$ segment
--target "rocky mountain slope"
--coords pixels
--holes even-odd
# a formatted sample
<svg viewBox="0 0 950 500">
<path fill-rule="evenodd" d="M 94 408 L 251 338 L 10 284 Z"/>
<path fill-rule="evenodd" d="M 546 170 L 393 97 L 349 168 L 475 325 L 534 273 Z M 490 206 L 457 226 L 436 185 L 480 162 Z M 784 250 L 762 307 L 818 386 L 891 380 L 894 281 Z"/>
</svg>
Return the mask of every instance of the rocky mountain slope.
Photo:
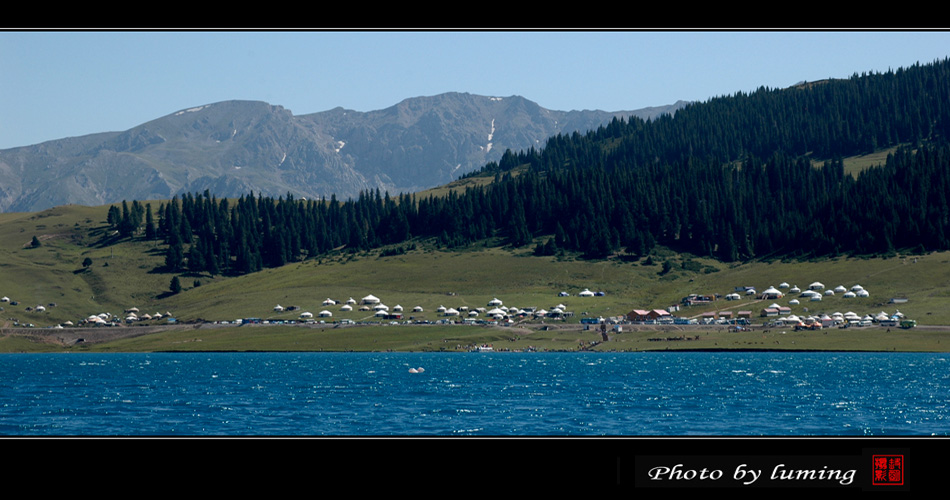
<svg viewBox="0 0 950 500">
<path fill-rule="evenodd" d="M 122 132 L 109 132 L 45 142 L 29 146 L 0 150 L 0 212 L 36 211 L 63 204 L 99 205 L 127 200 L 167 199 L 178 193 L 209 191 L 219 197 L 238 196 L 253 192 L 275 197 L 290 194 L 297 198 L 352 197 L 364 190 L 377 188 L 394 194 L 421 190 L 444 184 L 501 157 L 506 149 L 517 150 L 543 146 L 549 136 L 593 129 L 616 117 L 651 117 L 678 109 L 686 103 L 634 111 L 550 111 L 522 97 L 490 97 L 461 93 L 448 93 L 435 96 L 411 98 L 383 110 L 360 112 L 340 108 L 297 116 L 281 106 L 255 101 L 226 101 L 179 111 Z"/>
</svg>

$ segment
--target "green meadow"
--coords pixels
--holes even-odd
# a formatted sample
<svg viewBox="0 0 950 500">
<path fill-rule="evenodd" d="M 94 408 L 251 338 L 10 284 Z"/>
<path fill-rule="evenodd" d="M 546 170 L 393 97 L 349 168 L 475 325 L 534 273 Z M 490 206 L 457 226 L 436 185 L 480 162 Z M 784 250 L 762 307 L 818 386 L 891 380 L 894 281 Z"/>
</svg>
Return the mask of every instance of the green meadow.
<svg viewBox="0 0 950 500">
<path fill-rule="evenodd" d="M 60 349 L 120 350 L 467 350 L 471 345 L 492 344 L 496 350 L 624 350 L 748 348 L 916 350 L 941 351 L 950 341 L 940 326 L 950 325 L 950 256 L 948 252 L 868 258 L 842 257 L 833 259 L 761 261 L 729 264 L 660 249 L 648 259 L 581 260 L 570 255 L 537 258 L 530 247 L 514 249 L 486 245 L 448 252 L 419 241 L 412 251 L 385 257 L 378 251 L 355 253 L 342 252 L 238 277 L 177 274 L 184 290 L 174 295 L 168 290 L 173 275 L 162 271 L 164 245 L 139 239 L 114 241 L 105 222 L 107 207 L 64 206 L 32 214 L 0 214 L 0 295 L 11 300 L 3 303 L 0 352 Z M 871 294 L 866 298 L 844 298 L 839 294 L 792 306 L 792 314 L 801 315 L 854 311 L 860 315 L 900 311 L 922 325 L 917 329 L 888 332 L 881 328 L 797 332 L 763 328 L 759 312 L 773 301 L 786 306 L 793 295 L 769 302 L 744 294 L 737 301 L 717 300 L 707 305 L 682 308 L 673 315 L 694 318 L 708 311 L 751 311 L 755 329 L 748 333 L 724 332 L 724 327 L 651 329 L 636 330 L 630 325 L 604 343 L 598 331 L 583 329 L 581 317 L 619 317 L 634 309 L 666 309 L 690 294 L 725 295 L 748 285 L 759 291 L 784 282 L 803 289 L 816 280 L 830 288 L 860 284 Z M 133 306 L 143 313 L 170 312 L 183 327 L 164 332 L 80 346 L 52 347 L 15 334 L 71 322 L 75 324 L 92 314 L 110 313 L 120 318 Z M 558 321 L 532 320 L 506 327 L 390 324 L 373 316 L 373 311 L 341 311 L 342 304 L 351 298 L 357 301 L 372 293 L 391 309 L 401 305 L 406 320 L 436 322 L 443 318 L 437 308 L 490 308 L 487 303 L 497 297 L 508 307 L 548 309 L 561 304 L 574 316 Z M 303 312 L 313 313 L 315 323 L 307 326 L 195 326 L 254 317 L 271 322 L 299 319 Z M 376 323 L 370 326 L 343 326 L 341 320 Z M 577 296 L 584 289 L 605 293 L 597 297 Z M 894 297 L 906 299 L 906 303 L 889 303 Z M 165 319 L 140 324 L 164 325 Z M 331 317 L 319 318 L 320 311 L 330 311 Z M 328 298 L 339 303 L 323 305 Z M 667 340 L 682 336 L 690 340 Z"/>
</svg>

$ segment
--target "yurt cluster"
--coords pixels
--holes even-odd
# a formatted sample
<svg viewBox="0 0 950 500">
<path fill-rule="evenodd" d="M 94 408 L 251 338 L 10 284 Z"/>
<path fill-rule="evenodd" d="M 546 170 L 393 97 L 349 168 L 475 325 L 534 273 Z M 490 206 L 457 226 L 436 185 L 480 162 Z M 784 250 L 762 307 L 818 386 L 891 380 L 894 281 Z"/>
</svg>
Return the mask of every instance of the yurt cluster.
<svg viewBox="0 0 950 500">
<path fill-rule="evenodd" d="M 869 291 L 859 284 L 853 285 L 849 288 L 842 285 L 831 288 L 826 287 L 823 283 L 815 281 L 803 289 L 783 281 L 778 287 L 771 286 L 759 294 L 753 287 L 745 287 L 725 296 L 725 300 L 739 300 L 745 296 L 765 301 L 789 299 L 786 306 L 775 302 L 761 309 L 759 316 L 765 318 L 766 324 L 773 326 L 793 326 L 803 328 L 825 328 L 833 326 L 868 326 L 876 324 L 884 326 L 896 326 L 904 319 L 904 315 L 898 310 L 890 314 L 883 311 L 875 314 L 868 313 L 861 315 L 852 311 L 798 315 L 792 314 L 792 306 L 801 306 L 806 313 L 810 309 L 828 309 L 826 304 L 810 304 L 826 301 L 832 298 L 850 299 L 871 297 Z M 740 311 L 738 317 L 751 317 L 751 311 Z"/>
<path fill-rule="evenodd" d="M 117 326 L 123 324 L 130 325 L 145 322 L 161 321 L 165 323 L 172 323 L 176 321 L 170 312 L 161 313 L 157 311 L 153 314 L 143 313 L 136 307 L 129 307 L 122 315 L 106 312 L 89 315 L 74 322 L 69 320 L 53 326 L 52 328 L 63 328 L 97 326 Z M 47 312 L 47 306 L 38 305 L 24 308 L 24 312 L 41 313 Z M 18 303 L 7 296 L 0 298 L 0 302 L 12 305 L 18 305 Z M 34 326 L 30 323 L 20 324 L 17 320 L 14 326 Z M 56 307 L 53 302 L 48 307 Z"/>
<path fill-rule="evenodd" d="M 358 300 L 352 297 L 344 301 L 327 298 L 323 300 L 319 312 L 303 311 L 297 306 L 285 306 L 278 304 L 272 309 L 274 313 L 296 312 L 298 320 L 308 322 L 335 321 L 334 314 L 344 313 L 348 317 L 360 317 L 361 321 L 399 321 L 409 319 L 419 320 L 424 317 L 431 317 L 421 305 L 409 307 L 398 304 L 390 306 L 377 296 L 370 294 Z M 464 305 L 441 305 L 434 310 L 439 322 L 468 322 L 477 323 L 488 322 L 509 323 L 524 319 L 564 319 L 573 317 L 574 313 L 563 303 L 552 304 L 548 307 L 517 307 L 505 305 L 501 299 L 494 297 L 483 306 L 475 307 Z M 583 297 L 604 296 L 603 292 L 592 292 L 587 288 L 576 295 Z M 562 292 L 559 297 L 570 295 Z M 353 315 L 354 311 L 363 315 Z"/>
</svg>

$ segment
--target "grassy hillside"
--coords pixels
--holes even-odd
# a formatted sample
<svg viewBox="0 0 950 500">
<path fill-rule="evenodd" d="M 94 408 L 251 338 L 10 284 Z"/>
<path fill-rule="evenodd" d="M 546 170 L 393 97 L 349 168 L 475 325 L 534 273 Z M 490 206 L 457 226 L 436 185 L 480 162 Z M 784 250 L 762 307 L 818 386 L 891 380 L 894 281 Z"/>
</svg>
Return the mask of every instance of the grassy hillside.
<svg viewBox="0 0 950 500">
<path fill-rule="evenodd" d="M 666 308 L 690 293 L 726 295 L 737 287 L 752 286 L 759 290 L 784 282 L 804 288 L 816 280 L 829 286 L 862 284 L 871 294 L 869 298 L 844 299 L 839 294 L 814 303 L 806 300 L 792 308 L 795 314 L 854 311 L 859 314 L 900 311 L 924 325 L 950 325 L 950 253 L 867 259 L 843 258 L 804 262 L 792 261 L 756 262 L 732 265 L 662 251 L 653 256 L 653 264 L 615 260 L 587 261 L 568 258 L 534 257 L 528 247 L 519 250 L 479 247 L 459 252 L 445 252 L 421 246 L 400 256 L 379 257 L 379 252 L 340 255 L 293 264 L 240 277 L 179 276 L 185 290 L 176 296 L 167 293 L 172 275 L 159 271 L 164 258 L 159 243 L 138 241 L 105 244 L 110 236 L 105 224 L 106 207 L 65 206 L 34 214 L 0 214 L 0 294 L 19 303 L 2 303 L 5 327 L 17 322 L 46 327 L 104 312 L 120 315 L 126 308 L 137 307 L 142 313 L 171 312 L 181 321 L 205 320 L 216 321 L 253 317 L 268 319 L 297 319 L 300 313 L 327 310 L 334 315 L 326 321 L 372 319 L 372 311 L 342 312 L 339 305 L 322 306 L 323 299 L 342 301 L 374 294 L 391 308 L 401 304 L 407 317 L 431 320 L 441 319 L 437 307 L 484 307 L 496 296 L 507 306 L 549 308 L 562 303 L 577 315 L 570 321 L 577 322 L 582 315 L 620 316 L 635 308 Z M 679 316 L 696 316 L 709 309 L 752 310 L 756 320 L 765 303 L 744 296 L 740 301 L 720 300 L 703 307 L 682 308 Z M 606 292 L 604 297 L 577 297 L 577 293 L 584 289 Z M 890 297 L 907 297 L 906 304 L 888 304 Z M 277 304 L 299 310 L 274 312 Z M 670 261 L 671 270 L 663 274 L 663 261 Z M 30 247 L 34 235 L 40 242 L 40 247 Z M 88 257 L 93 263 L 85 269 L 81 262 Z M 411 313 L 414 306 L 422 306 L 424 313 Z M 558 297 L 560 291 L 571 293 L 569 297 Z M 790 296 L 776 302 L 787 304 Z"/>
</svg>

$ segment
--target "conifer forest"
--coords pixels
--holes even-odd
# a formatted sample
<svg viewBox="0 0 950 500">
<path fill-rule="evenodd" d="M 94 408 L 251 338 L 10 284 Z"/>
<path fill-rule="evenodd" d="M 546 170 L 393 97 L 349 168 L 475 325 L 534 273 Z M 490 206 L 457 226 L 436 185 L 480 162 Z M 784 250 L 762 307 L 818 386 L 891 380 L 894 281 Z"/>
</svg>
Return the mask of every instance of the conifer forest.
<svg viewBox="0 0 950 500">
<path fill-rule="evenodd" d="M 166 270 L 238 275 L 335 252 L 358 252 L 383 247 L 395 252 L 422 240 L 446 249 L 488 244 L 532 248 L 538 256 L 570 252 L 583 258 L 598 259 L 614 255 L 644 258 L 658 245 L 727 262 L 756 259 L 888 254 L 899 251 L 950 250 L 950 61 L 944 60 L 881 73 L 857 74 L 848 79 L 808 82 L 784 89 L 763 88 L 710 99 L 653 120 L 619 119 L 590 132 L 554 136 L 540 149 L 508 153 L 466 177 L 491 176 L 494 182 L 440 194 L 362 192 L 356 199 L 296 199 L 290 195 L 274 199 L 250 193 L 238 199 L 217 199 L 212 192 L 188 194 L 159 202 L 130 201 L 108 208 L 108 221 L 119 238 L 141 238 L 163 242 Z M 890 150 L 882 164 L 847 173 L 843 158 Z"/>
</svg>

